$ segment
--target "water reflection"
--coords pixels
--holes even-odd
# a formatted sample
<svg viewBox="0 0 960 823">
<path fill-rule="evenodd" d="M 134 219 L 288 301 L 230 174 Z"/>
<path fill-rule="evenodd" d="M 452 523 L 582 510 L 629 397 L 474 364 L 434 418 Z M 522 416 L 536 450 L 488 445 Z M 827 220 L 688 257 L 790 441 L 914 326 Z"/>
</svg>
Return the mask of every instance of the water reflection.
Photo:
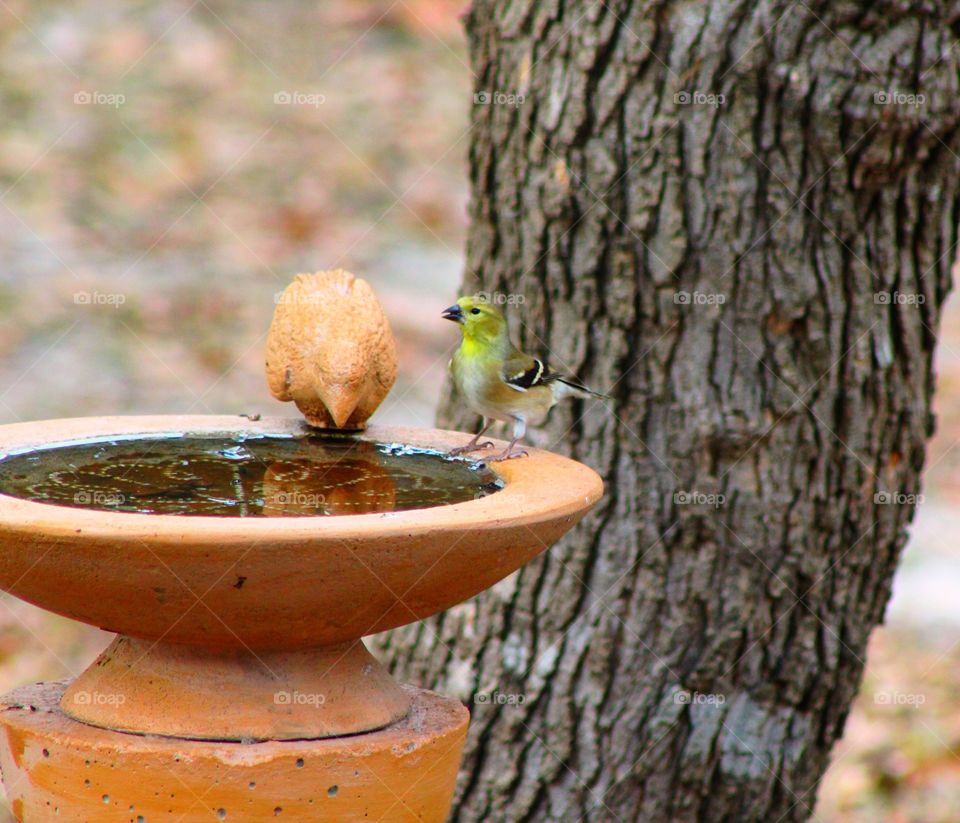
<svg viewBox="0 0 960 823">
<path fill-rule="evenodd" d="M 127 512 L 219 516 L 317 516 L 399 511 L 461 502 L 493 493 L 498 487 L 495 475 L 487 469 L 436 453 L 357 439 L 316 436 L 290 438 L 264 437 L 187 436 L 89 442 L 34 451 L 0 459 L 0 493 L 57 505 Z"/>
</svg>

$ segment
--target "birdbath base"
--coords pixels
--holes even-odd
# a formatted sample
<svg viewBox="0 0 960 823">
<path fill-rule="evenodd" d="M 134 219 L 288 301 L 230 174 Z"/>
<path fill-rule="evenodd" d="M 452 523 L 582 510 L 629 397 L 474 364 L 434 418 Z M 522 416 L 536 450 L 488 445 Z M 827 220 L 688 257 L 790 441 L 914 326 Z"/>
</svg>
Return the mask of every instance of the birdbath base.
<svg viewBox="0 0 960 823">
<path fill-rule="evenodd" d="M 62 698 L 61 709 L 71 718 L 107 729 L 182 738 L 233 741 L 312 739 L 356 734 L 384 727 L 401 719 L 409 709 L 409 696 L 359 640 L 318 648 L 281 651 L 238 649 L 215 650 L 118 636 L 96 661 L 71 684 Z"/>
<path fill-rule="evenodd" d="M 400 686 L 410 705 L 405 718 L 383 729 L 349 737 L 307 741 L 269 741 L 252 744 L 156 738 L 95 728 L 70 718 L 59 708 L 66 682 L 25 686 L 0 699 L 0 764 L 14 817 L 19 821 L 57 820 L 64 823 L 184 821 L 234 820 L 241 821 L 373 821 L 443 823 L 449 811 L 469 717 L 461 702 L 424 690 Z"/>
</svg>

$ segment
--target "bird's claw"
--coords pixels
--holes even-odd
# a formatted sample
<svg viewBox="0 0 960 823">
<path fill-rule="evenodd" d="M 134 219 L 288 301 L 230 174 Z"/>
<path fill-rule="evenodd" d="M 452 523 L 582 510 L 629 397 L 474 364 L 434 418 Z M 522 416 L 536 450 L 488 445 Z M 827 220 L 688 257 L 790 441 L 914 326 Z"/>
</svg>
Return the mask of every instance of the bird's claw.
<svg viewBox="0 0 960 823">
<path fill-rule="evenodd" d="M 449 451 L 449 456 L 454 456 L 493 447 L 495 444 L 491 441 L 483 441 L 485 442 L 476 443 L 454 448 Z"/>
<path fill-rule="evenodd" d="M 528 456 L 528 452 L 523 449 L 512 450 L 508 449 L 504 452 L 491 458 L 487 462 L 499 462 Z"/>
</svg>

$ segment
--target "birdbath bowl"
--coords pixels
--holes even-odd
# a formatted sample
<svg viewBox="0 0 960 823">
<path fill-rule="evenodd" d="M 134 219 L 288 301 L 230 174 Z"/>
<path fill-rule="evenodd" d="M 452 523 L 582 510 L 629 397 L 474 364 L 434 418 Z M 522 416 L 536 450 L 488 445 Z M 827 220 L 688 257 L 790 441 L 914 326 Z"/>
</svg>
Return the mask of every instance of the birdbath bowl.
<svg viewBox="0 0 960 823">
<path fill-rule="evenodd" d="M 398 683 L 368 651 L 360 638 L 419 620 L 479 594 L 549 547 L 590 509 L 603 491 L 599 475 L 574 461 L 540 450 L 489 469 L 443 456 L 469 436 L 449 431 L 373 427 L 353 435 L 313 435 L 297 420 L 209 416 L 72 418 L 0 427 L 0 588 L 43 608 L 117 634 L 110 646 L 73 683 L 41 684 L 9 694 L 0 706 L 0 764 L 16 816 L 29 820 L 83 820 L 226 819 L 355 820 L 445 820 L 469 717 L 460 702 Z"/>
</svg>

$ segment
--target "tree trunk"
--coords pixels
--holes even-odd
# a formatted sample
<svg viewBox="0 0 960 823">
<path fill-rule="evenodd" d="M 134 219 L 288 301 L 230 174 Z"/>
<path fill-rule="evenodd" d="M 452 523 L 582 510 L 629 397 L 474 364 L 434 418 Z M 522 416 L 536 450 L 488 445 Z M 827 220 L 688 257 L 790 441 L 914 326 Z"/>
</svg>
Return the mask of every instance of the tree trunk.
<svg viewBox="0 0 960 823">
<path fill-rule="evenodd" d="M 477 0 L 466 18 L 477 97 L 470 165 L 473 194 L 464 293 L 483 290 L 504 300 L 522 346 L 612 395 L 608 402 L 575 401 L 556 410 L 534 441 L 592 465 L 606 478 L 606 496 L 581 526 L 545 555 L 476 600 L 378 640 L 400 678 L 465 698 L 474 713 L 453 819 L 472 823 L 541 821 L 801 821 L 811 815 L 819 782 L 860 682 L 868 636 L 881 619 L 914 504 L 932 421 L 933 353 L 957 238 L 958 206 L 957 3 L 681 1 Z M 453 398 L 439 416 L 445 425 L 466 428 L 477 423 Z"/>
</svg>

